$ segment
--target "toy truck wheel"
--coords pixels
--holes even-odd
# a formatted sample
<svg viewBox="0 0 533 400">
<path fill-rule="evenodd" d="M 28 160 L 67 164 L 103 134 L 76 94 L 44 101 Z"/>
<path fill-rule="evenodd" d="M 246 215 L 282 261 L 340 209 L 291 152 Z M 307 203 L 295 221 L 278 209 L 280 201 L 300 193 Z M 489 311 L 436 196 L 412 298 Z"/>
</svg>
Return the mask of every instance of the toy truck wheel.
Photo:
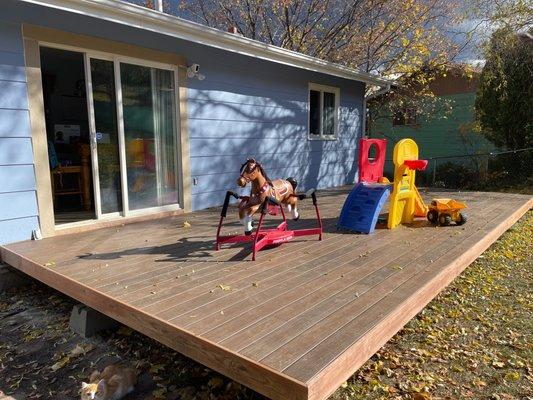
<svg viewBox="0 0 533 400">
<path fill-rule="evenodd" d="M 427 214 L 427 218 L 429 222 L 436 225 L 438 222 L 438 212 L 435 210 L 430 210 Z"/>
<path fill-rule="evenodd" d="M 451 221 L 451 216 L 447 214 L 441 214 L 439 217 L 439 221 L 440 225 L 445 226 L 446 226 L 450 225 Z"/>
<path fill-rule="evenodd" d="M 456 224 L 460 226 L 461 225 L 465 224 L 467 221 L 467 215 L 463 213 L 459 213 L 459 217 L 457 221 L 456 220 Z"/>
</svg>

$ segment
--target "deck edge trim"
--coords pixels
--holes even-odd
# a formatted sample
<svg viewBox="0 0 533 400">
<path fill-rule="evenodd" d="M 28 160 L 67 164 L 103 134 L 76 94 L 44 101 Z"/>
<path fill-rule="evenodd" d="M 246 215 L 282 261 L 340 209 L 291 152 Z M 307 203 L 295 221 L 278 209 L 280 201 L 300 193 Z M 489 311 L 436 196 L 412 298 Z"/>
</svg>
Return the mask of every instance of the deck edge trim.
<svg viewBox="0 0 533 400">
<path fill-rule="evenodd" d="M 327 398 L 369 359 L 431 301 L 503 234 L 533 207 L 533 196 L 526 201 L 503 221 L 486 234 L 478 243 L 452 262 L 430 281 L 429 281 L 412 296 L 402 304 L 401 314 L 394 319 L 384 319 L 372 328 L 356 343 L 351 346 L 332 362 L 319 372 L 307 382 L 309 389 L 309 400 L 319 400 Z M 389 332 L 383 336 L 383 331 L 388 328 Z M 380 340 L 374 341 L 377 336 Z M 349 360 L 353 360 L 350 364 Z"/>
<path fill-rule="evenodd" d="M 127 304 L 114 299 L 107 295 L 33 261 L 5 246 L 0 245 L 0 260 L 62 293 L 112 318 L 192 359 L 273 399 L 288 400 L 303 400 L 308 399 L 308 388 L 307 384 L 223 347 L 181 328 L 175 326 L 165 321 Z M 243 377 L 239 372 L 256 370 L 256 372 Z"/>
</svg>

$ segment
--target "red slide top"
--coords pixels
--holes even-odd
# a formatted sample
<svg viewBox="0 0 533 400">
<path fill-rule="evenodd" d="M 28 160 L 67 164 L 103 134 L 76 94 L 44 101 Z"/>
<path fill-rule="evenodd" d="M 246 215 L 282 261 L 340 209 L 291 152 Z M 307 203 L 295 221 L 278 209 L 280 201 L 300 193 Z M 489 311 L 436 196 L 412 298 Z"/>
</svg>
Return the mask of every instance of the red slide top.
<svg viewBox="0 0 533 400">
<path fill-rule="evenodd" d="M 384 165 L 385 161 L 387 140 L 383 139 L 360 139 L 359 146 L 359 174 L 360 176 L 359 181 L 368 183 L 377 182 L 383 175 Z M 370 160 L 370 153 L 372 148 L 373 158 Z"/>
<path fill-rule="evenodd" d="M 424 171 L 426 168 L 428 164 L 428 160 L 405 160 L 404 163 L 407 167 L 413 170 L 417 170 Z"/>
</svg>

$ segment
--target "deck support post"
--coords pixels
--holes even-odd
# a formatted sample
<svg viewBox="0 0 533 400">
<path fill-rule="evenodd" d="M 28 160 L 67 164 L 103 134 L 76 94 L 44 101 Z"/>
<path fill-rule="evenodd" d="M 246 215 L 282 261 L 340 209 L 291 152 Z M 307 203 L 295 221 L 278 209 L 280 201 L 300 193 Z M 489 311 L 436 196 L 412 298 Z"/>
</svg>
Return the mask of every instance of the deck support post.
<svg viewBox="0 0 533 400">
<path fill-rule="evenodd" d="M 107 330 L 114 329 L 120 326 L 120 323 L 113 319 L 83 304 L 75 304 L 72 310 L 69 324 L 72 330 L 77 333 L 86 338 L 93 336 L 98 333 Z"/>
</svg>

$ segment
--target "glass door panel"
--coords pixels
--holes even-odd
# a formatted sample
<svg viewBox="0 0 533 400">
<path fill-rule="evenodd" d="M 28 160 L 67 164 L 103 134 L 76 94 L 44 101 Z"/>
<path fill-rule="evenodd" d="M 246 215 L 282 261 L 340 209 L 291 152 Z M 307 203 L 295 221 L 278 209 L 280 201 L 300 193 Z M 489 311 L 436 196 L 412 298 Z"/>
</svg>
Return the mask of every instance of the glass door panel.
<svg viewBox="0 0 533 400">
<path fill-rule="evenodd" d="M 124 129 L 129 207 L 132 210 L 178 203 L 176 164 L 176 149 L 175 129 L 176 125 L 174 83 L 174 76 L 172 71 L 124 63 L 120 63 L 120 68 Z"/>
<path fill-rule="evenodd" d="M 122 211 L 122 200 L 118 134 L 114 72 L 114 61 L 91 59 L 90 64 L 95 126 L 95 135 L 97 150 L 98 180 L 102 214 Z"/>
</svg>

